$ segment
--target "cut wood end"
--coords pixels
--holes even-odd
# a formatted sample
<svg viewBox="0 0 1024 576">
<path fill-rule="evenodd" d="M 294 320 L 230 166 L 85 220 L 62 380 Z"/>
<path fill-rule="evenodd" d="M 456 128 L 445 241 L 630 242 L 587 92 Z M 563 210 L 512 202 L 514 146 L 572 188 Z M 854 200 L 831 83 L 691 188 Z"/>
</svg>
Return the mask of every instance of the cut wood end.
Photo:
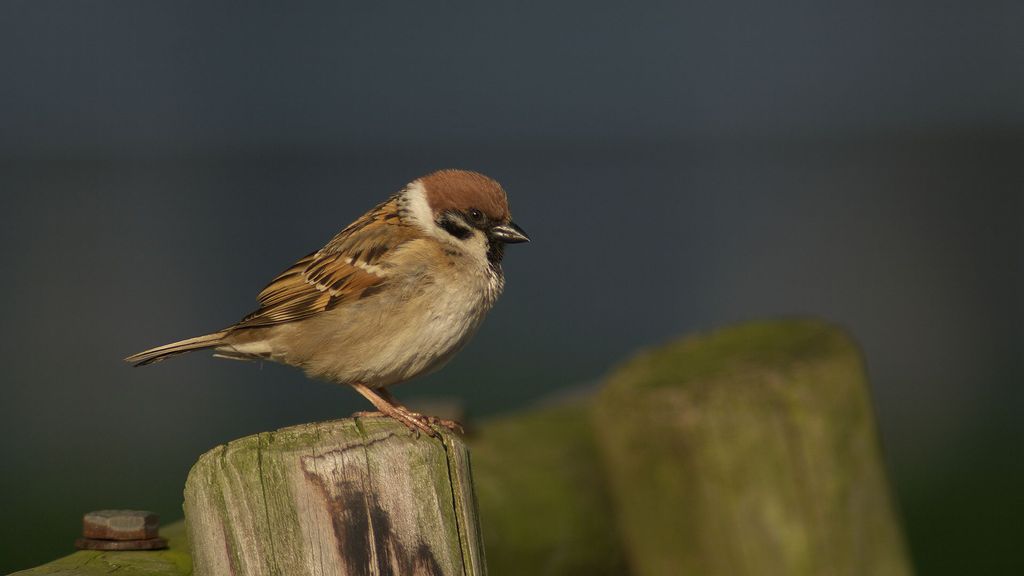
<svg viewBox="0 0 1024 576">
<path fill-rule="evenodd" d="M 482 544 L 479 539 L 466 448 L 461 438 L 445 429 L 437 428 L 438 438 L 412 434 L 403 424 L 387 418 L 356 417 L 287 427 L 234 440 L 201 456 L 186 480 L 185 503 L 197 575 L 235 573 L 315 574 L 320 565 L 344 567 L 343 573 L 362 573 L 370 566 L 387 565 L 393 573 L 477 574 L 482 566 Z"/>
<path fill-rule="evenodd" d="M 707 333 L 690 336 L 672 343 L 641 352 L 614 371 L 607 388 L 615 390 L 624 379 L 630 382 L 629 387 L 654 388 L 665 386 L 685 386 L 692 383 L 705 383 L 752 370 L 764 371 L 782 370 L 799 363 L 813 362 L 818 359 L 844 357 L 859 363 L 861 359 L 859 348 L 845 330 L 824 320 L 812 318 L 801 318 L 755 322 L 727 327 Z"/>
</svg>

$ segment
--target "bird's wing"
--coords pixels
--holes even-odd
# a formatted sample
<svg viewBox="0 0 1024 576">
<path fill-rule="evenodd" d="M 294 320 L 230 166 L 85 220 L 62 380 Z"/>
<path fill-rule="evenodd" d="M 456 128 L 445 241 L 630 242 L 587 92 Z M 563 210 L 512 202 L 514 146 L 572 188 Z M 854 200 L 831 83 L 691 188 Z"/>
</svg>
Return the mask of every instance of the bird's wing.
<svg viewBox="0 0 1024 576">
<path fill-rule="evenodd" d="M 389 266 L 386 258 L 399 246 L 422 236 L 419 231 L 402 220 L 396 196 L 372 210 L 338 234 L 322 249 L 301 259 L 274 279 L 258 296 L 260 307 L 237 323 L 233 328 L 248 328 L 269 326 L 304 319 L 342 304 L 368 297 L 382 289 L 388 280 Z"/>
</svg>

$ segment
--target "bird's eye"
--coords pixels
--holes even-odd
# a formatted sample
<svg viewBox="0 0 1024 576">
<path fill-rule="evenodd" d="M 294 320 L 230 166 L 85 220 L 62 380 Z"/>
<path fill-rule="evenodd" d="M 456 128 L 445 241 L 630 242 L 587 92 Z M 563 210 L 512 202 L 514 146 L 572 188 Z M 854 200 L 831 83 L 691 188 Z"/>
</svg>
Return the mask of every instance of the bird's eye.
<svg viewBox="0 0 1024 576">
<path fill-rule="evenodd" d="M 479 210 L 474 208 L 469 210 L 469 215 L 471 219 L 475 222 L 482 222 L 484 218 L 483 213 Z"/>
</svg>

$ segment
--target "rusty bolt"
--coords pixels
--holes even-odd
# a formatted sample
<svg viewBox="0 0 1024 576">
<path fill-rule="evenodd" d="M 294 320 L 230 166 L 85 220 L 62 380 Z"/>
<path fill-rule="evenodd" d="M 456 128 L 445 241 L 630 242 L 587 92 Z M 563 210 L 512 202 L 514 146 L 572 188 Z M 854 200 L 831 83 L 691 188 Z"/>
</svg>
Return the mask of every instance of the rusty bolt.
<svg viewBox="0 0 1024 576">
<path fill-rule="evenodd" d="M 166 540 L 158 537 L 159 519 L 157 515 L 147 511 L 125 510 L 103 510 L 87 513 L 83 518 L 83 538 L 76 539 L 76 547 L 80 549 L 107 550 L 145 550 L 165 548 L 167 545 Z"/>
<path fill-rule="evenodd" d="M 83 536 L 87 538 L 111 540 L 136 540 L 154 538 L 158 536 L 159 518 L 156 514 L 146 511 L 124 510 L 103 510 L 87 513 L 83 518 Z"/>
</svg>

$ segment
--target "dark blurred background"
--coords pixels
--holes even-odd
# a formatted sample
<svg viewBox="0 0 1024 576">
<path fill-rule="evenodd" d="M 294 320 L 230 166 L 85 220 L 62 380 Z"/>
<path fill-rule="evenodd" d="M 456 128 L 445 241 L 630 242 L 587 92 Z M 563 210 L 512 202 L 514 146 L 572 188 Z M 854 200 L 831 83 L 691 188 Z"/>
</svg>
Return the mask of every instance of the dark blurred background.
<svg viewBox="0 0 1024 576">
<path fill-rule="evenodd" d="M 271 277 L 408 181 L 441 166 L 479 169 L 506 184 L 516 218 L 535 240 L 508 250 L 506 293 L 473 343 L 444 371 L 396 390 L 400 397 L 457 397 L 476 419 L 525 408 L 560 390 L 590 383 L 637 349 L 691 332 L 749 319 L 798 314 L 820 316 L 846 327 L 865 348 L 889 470 L 919 573 L 1008 573 L 1021 570 L 1024 464 L 1024 188 L 1024 4 L 1017 2 L 763 2 L 460 4 L 54 2 L 25 0 L 0 3 L 0 202 L 3 263 L 0 410 L 0 573 L 37 564 L 69 551 L 83 511 L 111 507 L 151 508 L 168 520 L 178 517 L 185 473 L 200 453 L 229 439 L 294 423 L 337 417 L 368 406 L 355 394 L 276 365 L 240 364 L 194 355 L 146 369 L 130 369 L 120 358 L 140 349 L 222 327 L 253 309 L 256 293 Z"/>
</svg>

